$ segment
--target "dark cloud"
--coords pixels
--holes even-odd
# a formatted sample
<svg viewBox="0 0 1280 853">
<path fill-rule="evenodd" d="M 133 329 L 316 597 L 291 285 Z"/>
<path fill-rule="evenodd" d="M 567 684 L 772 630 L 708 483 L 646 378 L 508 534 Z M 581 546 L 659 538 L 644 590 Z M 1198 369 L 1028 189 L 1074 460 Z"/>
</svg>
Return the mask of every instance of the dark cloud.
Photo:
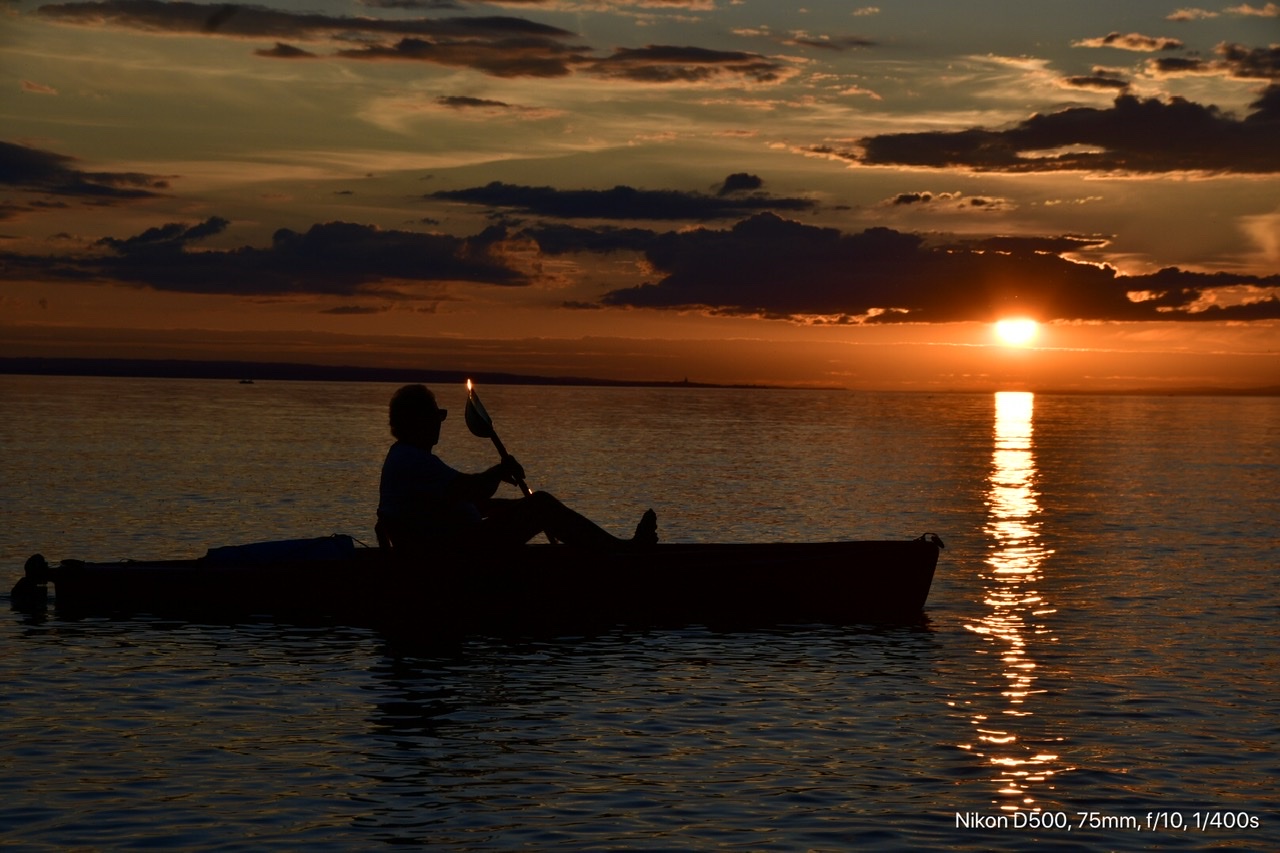
<svg viewBox="0 0 1280 853">
<path fill-rule="evenodd" d="M 1128 80 L 1116 73 L 1102 69 L 1095 68 L 1091 74 L 1065 77 L 1060 81 L 1065 87 L 1101 91 L 1122 91 L 1127 90 L 1130 84 Z"/>
<path fill-rule="evenodd" d="M 220 6 L 205 19 L 203 30 L 209 33 L 217 32 L 223 25 L 240 11 L 242 7 L 236 4 L 228 3 Z"/>
<path fill-rule="evenodd" d="M 1162 76 L 1179 76 L 1191 74 L 1213 74 L 1218 72 L 1212 70 L 1207 61 L 1197 57 L 1163 57 L 1152 61 L 1151 68 L 1156 74 Z"/>
<path fill-rule="evenodd" d="M 961 192 L 943 192 L 919 191 L 900 193 L 885 202 L 890 206 L 932 205 L 936 203 L 958 201 L 962 196 Z"/>
<path fill-rule="evenodd" d="M 288 59 L 302 59 L 317 58 L 316 54 L 278 41 L 272 49 L 261 49 L 255 52 L 256 55 L 269 58 Z"/>
<path fill-rule="evenodd" d="M 763 194 L 744 195 L 736 193 L 711 196 L 700 193 L 669 190 L 641 190 L 626 186 L 617 186 L 608 190 L 562 190 L 547 186 L 535 187 L 508 184 L 496 181 L 484 186 L 431 193 L 428 198 L 462 202 L 568 219 L 579 218 L 672 220 L 704 220 L 729 217 L 760 210 L 782 210 L 795 211 L 816 209 L 817 203 L 807 199 L 774 197 Z"/>
<path fill-rule="evenodd" d="M 506 16 L 393 19 L 339 16 L 281 11 L 259 6 L 228 4 L 205 4 L 156 0 L 106 0 L 102 2 L 81 2 L 43 5 L 36 10 L 37 14 L 62 23 L 116 27 L 163 33 L 209 33 L 246 38 L 289 38 L 347 36 L 360 33 L 454 39 L 495 39 L 533 36 L 551 38 L 570 37 L 572 32 L 520 18 Z"/>
<path fill-rule="evenodd" d="M 1250 105 L 1253 110 L 1252 114 L 1247 117 L 1246 121 L 1261 124 L 1275 125 L 1280 122 L 1280 85 L 1271 85 L 1261 93 L 1258 99 Z"/>
<path fill-rule="evenodd" d="M 435 98 L 435 104 L 463 116 L 471 117 L 481 120 L 489 120 L 497 118 L 516 118 L 526 120 L 539 120 L 558 115 L 556 110 L 514 104 L 498 100 L 459 95 L 442 95 Z"/>
<path fill-rule="evenodd" d="M 511 108 L 509 104 L 500 101 L 464 96 L 438 96 L 435 101 L 442 106 L 458 109 L 478 108 L 503 109 Z"/>
<path fill-rule="evenodd" d="M 961 131 L 888 134 L 862 139 L 861 163 L 945 168 L 960 167 L 981 171 L 1034 172 L 1091 170 L 1143 173 L 1194 171 L 1249 173 L 1280 173 L 1280 117 L 1277 113 L 1276 85 L 1251 105 L 1253 113 L 1239 121 L 1214 108 L 1175 97 L 1166 102 L 1121 94 L 1110 109 L 1077 107 L 1046 115 L 1040 113 L 1007 130 L 970 129 Z"/>
<path fill-rule="evenodd" d="M 173 223 L 152 229 L 130 238 L 120 239 L 108 237 L 98 241 L 98 245 L 106 246 L 123 256 L 139 256 L 156 253 L 167 254 L 184 250 L 188 244 L 220 233 L 230 225 L 229 221 L 220 217 L 213 217 L 195 226 L 188 226 L 178 223 Z"/>
<path fill-rule="evenodd" d="M 609 78 L 651 83 L 735 82 L 753 84 L 778 82 L 795 72 L 789 64 L 753 53 L 715 50 L 686 46 L 652 45 L 640 48 L 620 48 L 608 57 L 593 56 L 589 47 L 569 43 L 575 34 L 553 26 L 511 16 L 385 18 L 338 16 L 277 10 L 258 6 L 141 0 L 105 0 L 101 2 L 52 3 L 38 8 L 37 14 L 62 24 L 124 28 L 153 33 L 188 33 L 222 37 L 271 39 L 275 47 L 256 50 L 258 56 L 280 59 L 306 58 L 313 55 L 292 42 L 326 40 L 360 45 L 340 49 L 333 55 L 346 60 L 423 62 L 452 67 L 471 68 L 496 77 L 562 77 L 579 70 Z M 455 8 L 449 3 L 394 0 L 371 5 L 432 9 Z"/>
<path fill-rule="evenodd" d="M 911 192 L 907 193 L 901 193 L 894 197 L 890 203 L 896 206 L 903 205 L 909 205 L 921 203 L 931 203 L 934 197 L 932 193 L 928 192 Z"/>
<path fill-rule="evenodd" d="M 772 83 L 781 81 L 792 74 L 790 65 L 750 52 L 724 51 L 686 46 L 650 45 L 642 48 L 620 48 L 611 56 L 596 61 L 587 69 L 600 76 L 649 83 L 696 83 L 733 78 L 752 83 Z"/>
<path fill-rule="evenodd" d="M 715 313 L 822 322 L 921 322 L 990 321 L 1015 310 L 1044 320 L 1183 320 L 1280 318 L 1280 300 L 1273 297 L 1255 304 L 1193 312 L 1189 310 L 1215 289 L 1248 285 L 1260 288 L 1280 288 L 1280 277 L 1210 275 L 1172 270 L 1148 276 L 1121 277 L 1113 268 L 1071 262 L 1061 255 L 1102 245 L 1103 237 L 992 237 L 929 245 L 923 237 L 880 227 L 852 234 L 783 219 L 771 213 L 760 213 L 725 230 L 701 229 L 663 233 L 632 229 L 533 228 L 522 233 L 538 241 L 544 252 L 639 250 L 661 278 L 657 282 L 611 291 L 600 300 L 606 306 L 658 309 L 700 309 Z M 1144 301 L 1135 301 L 1130 293 L 1144 293 Z"/>
<path fill-rule="evenodd" d="M 760 177 L 747 173 L 735 173 L 726 177 L 717 194 L 721 196 L 738 192 L 759 190 L 763 185 L 763 181 Z"/>
<path fill-rule="evenodd" d="M 1122 34 L 1118 32 L 1113 32 L 1105 36 L 1081 40 L 1073 42 L 1073 46 L 1098 48 L 1107 47 L 1142 52 L 1151 52 L 1173 50 L 1183 48 L 1183 43 L 1179 39 L 1160 37 L 1152 37 L 1136 33 Z"/>
<path fill-rule="evenodd" d="M 0 186 L 47 195 L 78 197 L 84 201 L 98 203 L 115 203 L 156 197 L 169 186 L 167 179 L 153 175 L 125 172 L 93 172 L 74 168 L 75 158 L 18 144 L 0 141 Z"/>
<path fill-rule="evenodd" d="M 327 39 L 362 42 L 363 46 L 339 51 L 337 55 L 347 59 L 424 61 L 454 67 L 469 67 L 500 77 L 530 76 L 543 77 L 562 76 L 589 59 L 581 51 L 562 42 L 574 35 L 566 30 L 517 17 L 495 16 L 428 18 L 385 18 L 332 16 L 315 13 L 296 13 L 257 6 L 142 0 L 108 0 L 101 2 L 48 4 L 37 9 L 37 14 L 60 23 L 102 27 L 118 27 L 154 33 L 193 33 L 236 38 L 266 38 L 277 42 L 274 48 L 256 51 L 260 57 L 292 59 L 310 55 L 288 42 Z"/>
<path fill-rule="evenodd" d="M 1264 48 L 1249 48 L 1235 43 L 1221 43 L 1215 49 L 1219 59 L 1205 59 L 1198 57 L 1159 57 L 1151 60 L 1149 67 L 1157 76 L 1206 75 L 1252 80 L 1280 81 L 1280 44 Z"/>
<path fill-rule="evenodd" d="M 876 41 L 860 36 L 854 35 L 832 36 L 813 36 L 801 33 L 797 33 L 790 37 L 782 40 L 783 44 L 802 47 L 810 47 L 838 52 L 859 48 L 876 46 Z"/>
<path fill-rule="evenodd" d="M 465 39 L 454 40 L 405 38 L 391 45 L 372 45 L 356 49 L 338 51 L 337 55 L 343 58 L 359 60 L 393 60 L 426 62 L 446 66 L 472 68 L 497 77 L 537 77 L 548 78 L 565 76 L 587 61 L 583 48 L 567 46 L 547 37 L 528 36 L 521 38 L 509 38 L 489 40 Z"/>
<path fill-rule="evenodd" d="M 530 283 L 524 275 L 505 264 L 494 248 L 506 237 L 502 229 L 490 229 L 468 238 L 380 229 L 370 226 L 342 222 L 318 223 L 302 234 L 285 228 L 276 231 L 268 248 L 244 247 L 227 250 L 188 250 L 192 243 L 224 231 L 230 223 L 218 216 L 196 225 L 167 224 L 128 238 L 107 237 L 97 242 L 98 253 L 55 258 L 9 253 L 0 254 L 0 279 L 32 278 L 114 282 L 176 292 L 248 295 L 322 294 L 347 296 L 368 292 L 376 285 L 378 294 L 392 298 L 406 298 L 399 286 L 416 283 L 462 281 L 494 285 L 520 286 Z"/>
<path fill-rule="evenodd" d="M 966 196 L 960 192 L 943 192 L 920 191 L 900 193 L 882 202 L 883 206 L 894 207 L 919 206 L 921 208 L 940 208 L 950 210 L 1007 210 L 1016 206 L 1010 200 L 998 197 L 976 196 Z"/>
<path fill-rule="evenodd" d="M 585 228 L 561 224 L 548 224 L 544 223 L 524 229 L 520 232 L 521 236 L 532 238 L 539 246 L 541 253 L 549 255 L 559 255 L 580 252 L 608 253 L 620 251 L 646 252 L 658 236 L 653 230 L 638 228 L 620 228 L 612 226 L 600 226 L 593 228 Z"/>
</svg>

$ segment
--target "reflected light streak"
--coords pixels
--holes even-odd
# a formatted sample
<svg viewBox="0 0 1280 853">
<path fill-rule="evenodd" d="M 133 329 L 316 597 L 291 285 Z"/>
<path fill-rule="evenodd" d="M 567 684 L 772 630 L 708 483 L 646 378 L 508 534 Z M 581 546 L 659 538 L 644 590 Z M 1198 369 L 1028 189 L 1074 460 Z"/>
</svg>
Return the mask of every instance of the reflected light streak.
<svg viewBox="0 0 1280 853">
<path fill-rule="evenodd" d="M 1028 652 L 1026 637 L 1042 638 L 1051 632 L 1038 620 L 1055 612 L 1034 588 L 1049 553 L 1040 542 L 1041 523 L 1033 438 L 1034 395 L 1026 392 L 996 393 L 992 464 L 988 480 L 986 533 L 989 544 L 986 579 L 988 584 L 982 603 L 989 608 L 979 622 L 965 627 L 996 647 L 976 650 L 1000 660 L 1001 718 L 1014 725 L 1034 716 L 1025 703 L 1045 691 L 1036 688 L 1036 664 Z M 1034 789 L 1051 784 L 1052 778 L 1060 769 L 1056 754 L 1022 745 L 1016 727 L 994 727 L 987 713 L 972 716 L 977 744 L 961 746 L 984 758 L 993 771 L 1002 810 L 1037 809 Z"/>
</svg>

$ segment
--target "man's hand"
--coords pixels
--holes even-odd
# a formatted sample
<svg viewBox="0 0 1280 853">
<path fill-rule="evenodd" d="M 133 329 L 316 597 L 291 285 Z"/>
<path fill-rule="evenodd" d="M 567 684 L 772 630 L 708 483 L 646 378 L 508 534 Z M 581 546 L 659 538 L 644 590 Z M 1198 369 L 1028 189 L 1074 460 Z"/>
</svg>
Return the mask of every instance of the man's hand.
<svg viewBox="0 0 1280 853">
<path fill-rule="evenodd" d="M 524 470 L 518 461 L 512 456 L 509 455 L 504 457 L 498 466 L 501 479 L 506 482 L 515 485 L 525 477 Z"/>
</svg>

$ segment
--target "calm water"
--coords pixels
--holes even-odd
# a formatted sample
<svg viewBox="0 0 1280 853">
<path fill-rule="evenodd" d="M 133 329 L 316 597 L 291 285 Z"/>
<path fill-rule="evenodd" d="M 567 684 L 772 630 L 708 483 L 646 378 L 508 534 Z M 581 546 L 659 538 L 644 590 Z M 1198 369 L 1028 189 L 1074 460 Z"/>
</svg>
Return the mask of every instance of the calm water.
<svg viewBox="0 0 1280 853">
<path fill-rule="evenodd" d="M 721 634 L 698 627 L 526 642 L 475 637 L 450 650 L 396 648 L 372 631 L 256 623 L 232 627 L 146 619 L 66 621 L 0 610 L 0 845 L 14 849 L 371 849 L 396 842 L 451 849 L 1017 849 L 1276 849 L 1280 835 L 1275 779 L 1280 778 L 1280 588 L 1280 399 L 946 395 L 486 387 L 485 403 L 532 482 L 622 533 L 651 505 L 669 541 L 909 537 L 933 530 L 947 542 L 923 627 L 817 627 Z M 0 587 L 5 597 L 28 555 L 106 559 L 197 555 L 210 545 L 345 532 L 369 542 L 390 385 L 0 377 Z M 464 469 L 490 464 L 493 448 L 464 431 L 461 388 L 436 389 L 451 410 L 440 454 Z"/>
</svg>

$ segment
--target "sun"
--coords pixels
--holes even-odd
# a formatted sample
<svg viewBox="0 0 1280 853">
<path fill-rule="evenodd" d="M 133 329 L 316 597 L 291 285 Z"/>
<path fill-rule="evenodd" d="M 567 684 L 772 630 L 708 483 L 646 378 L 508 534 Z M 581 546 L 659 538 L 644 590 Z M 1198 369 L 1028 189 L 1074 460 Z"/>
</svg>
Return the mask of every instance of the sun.
<svg viewBox="0 0 1280 853">
<path fill-rule="evenodd" d="M 1010 346 L 1027 346 L 1035 339 L 1039 330 L 1039 325 L 1037 321 L 1027 318 L 1012 318 L 1000 320 L 996 323 L 994 329 L 996 337 L 1004 344 Z"/>
</svg>

